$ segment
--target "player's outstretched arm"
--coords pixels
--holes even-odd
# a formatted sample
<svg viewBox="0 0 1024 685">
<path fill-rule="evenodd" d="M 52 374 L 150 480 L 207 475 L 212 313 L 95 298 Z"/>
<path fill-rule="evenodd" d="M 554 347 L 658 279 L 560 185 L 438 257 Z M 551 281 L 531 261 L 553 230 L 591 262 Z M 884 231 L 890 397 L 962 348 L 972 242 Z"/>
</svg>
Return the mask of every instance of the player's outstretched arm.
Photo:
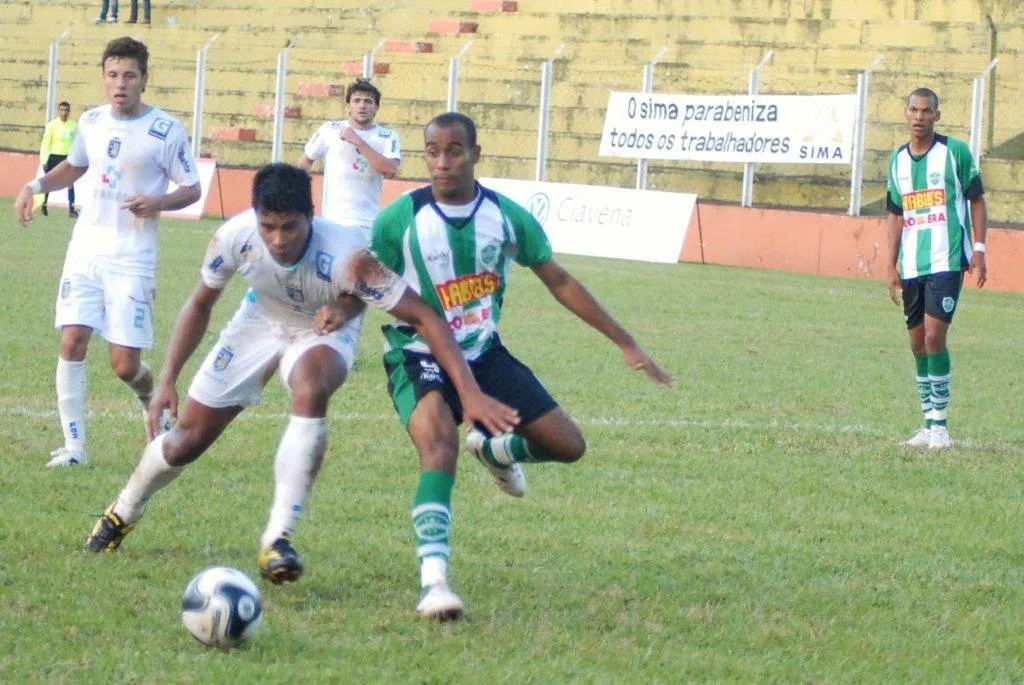
<svg viewBox="0 0 1024 685">
<path fill-rule="evenodd" d="M 660 386 L 671 387 L 675 380 L 673 376 L 662 369 L 653 360 L 633 339 L 630 335 L 600 304 L 580 282 L 554 260 L 549 260 L 530 267 L 560 304 L 615 343 L 620 349 L 627 364 L 632 369 L 645 371 L 654 383 Z"/>
<path fill-rule="evenodd" d="M 22 226 L 26 226 L 28 222 L 32 220 L 33 202 L 33 195 L 37 193 L 53 192 L 71 185 L 81 177 L 87 171 L 87 167 L 74 167 L 66 161 L 62 161 L 44 176 L 29 183 L 23 188 L 16 199 L 13 207 L 16 219 Z M 39 183 L 37 188 L 32 187 L 34 183 Z"/>
<path fill-rule="evenodd" d="M 445 321 L 411 289 L 406 288 L 399 302 L 389 311 L 395 316 L 412 325 L 427 342 L 432 353 L 450 377 L 462 403 L 464 420 L 469 425 L 478 422 L 494 435 L 511 431 L 519 422 L 518 412 L 486 394 L 480 389 L 459 347 Z"/>
<path fill-rule="evenodd" d="M 166 409 L 175 419 L 178 414 L 178 396 L 176 388 L 176 382 L 183 367 L 199 345 L 208 327 L 212 310 L 222 291 L 208 287 L 201 281 L 196 287 L 182 309 L 175 324 L 162 370 L 149 409 L 149 426 L 151 435 L 155 435 L 162 412 Z"/>
</svg>

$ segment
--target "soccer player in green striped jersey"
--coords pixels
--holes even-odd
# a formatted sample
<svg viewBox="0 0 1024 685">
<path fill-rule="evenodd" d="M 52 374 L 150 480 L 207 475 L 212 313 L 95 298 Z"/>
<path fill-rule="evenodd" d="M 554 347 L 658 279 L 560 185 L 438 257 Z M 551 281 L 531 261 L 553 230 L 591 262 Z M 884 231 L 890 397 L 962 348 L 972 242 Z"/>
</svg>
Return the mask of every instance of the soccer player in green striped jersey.
<svg viewBox="0 0 1024 685">
<path fill-rule="evenodd" d="M 925 425 L 905 445 L 939 450 L 954 446 L 947 425 L 950 396 L 951 363 L 947 343 L 948 330 L 959 301 L 964 272 L 977 273 L 977 287 L 983 287 L 987 278 L 985 244 L 987 215 L 982 179 L 966 143 L 934 132 L 940 117 L 938 96 L 928 88 L 918 88 L 907 97 L 905 113 L 911 139 L 894 151 L 889 160 L 887 192 L 890 296 L 898 306 L 901 298 L 916 366 L 916 379 Z"/>
<path fill-rule="evenodd" d="M 527 210 L 475 181 L 474 167 L 481 157 L 474 122 L 460 113 L 446 113 L 434 118 L 425 128 L 426 161 L 432 184 L 404 196 L 382 211 L 375 221 L 371 248 L 383 264 L 397 272 L 447 321 L 482 390 L 519 411 L 520 424 L 513 432 L 491 436 L 470 426 L 466 448 L 488 468 L 501 489 L 516 497 L 526 493 L 521 462 L 574 462 L 582 457 L 587 446 L 579 429 L 527 367 L 512 356 L 503 345 L 497 331 L 512 261 L 531 269 L 563 306 L 614 342 L 631 368 L 645 371 L 657 385 L 669 386 L 674 382 L 573 276 L 557 263 L 542 227 Z M 458 423 L 462 421 L 462 409 L 445 375 L 416 332 L 399 322 L 385 327 L 385 364 L 394 405 L 419 452 L 421 475 L 411 514 L 421 570 L 421 597 L 416 612 L 429 619 L 448 620 L 460 617 L 464 605 L 447 584 L 452 491 L 459 448 Z"/>
</svg>

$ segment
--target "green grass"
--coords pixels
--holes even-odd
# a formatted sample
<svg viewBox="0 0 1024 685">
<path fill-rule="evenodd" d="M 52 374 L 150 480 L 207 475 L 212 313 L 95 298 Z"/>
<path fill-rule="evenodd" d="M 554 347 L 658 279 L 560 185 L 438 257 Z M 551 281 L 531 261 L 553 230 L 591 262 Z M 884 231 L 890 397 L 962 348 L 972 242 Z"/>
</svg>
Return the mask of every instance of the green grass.
<svg viewBox="0 0 1024 685">
<path fill-rule="evenodd" d="M 1020 352 L 1024 329 L 1021 295 L 969 291 L 951 334 L 954 374 L 951 430 L 962 446 L 942 455 L 904 450 L 898 443 L 918 426 L 913 370 L 901 317 L 880 283 L 692 265 L 663 266 L 570 257 L 560 258 L 679 380 L 675 390 L 661 390 L 624 367 L 615 348 L 559 307 L 527 271 L 515 272 L 502 335 L 584 428 L 590 452 L 578 465 L 532 465 L 528 497 L 514 501 L 495 489 L 480 466 L 467 458 L 454 495 L 453 585 L 467 603 L 467 620 L 444 627 L 413 618 L 418 581 L 408 512 L 418 475 L 415 455 L 389 404 L 379 360 L 381 314 L 370 316 L 357 371 L 333 400 L 329 455 L 296 541 L 309 575 L 292 587 L 263 587 L 266 624 L 250 644 L 227 654 L 195 644 L 180 625 L 179 596 L 195 571 L 219 563 L 254 574 L 256 548 L 269 506 L 274 450 L 288 413 L 286 393 L 272 380 L 261 406 L 248 411 L 201 460 L 153 500 L 145 518 L 117 555 L 86 556 L 77 552 L 94 519 L 120 490 L 142 452 L 143 434 L 134 399 L 109 370 L 102 340 L 96 339 L 89 354 L 90 469 L 48 472 L 42 466 L 60 438 L 52 386 L 58 337 L 52 328 L 52 308 L 70 224 L 57 212 L 24 230 L 12 223 L 9 202 L 0 204 L 0 226 L 6 246 L 0 278 L 0 436 L 0 681 L 458 682 L 901 681 L 1024 680 L 1024 542 L 1024 428 Z M 147 358 L 158 367 L 177 311 L 191 288 L 213 223 L 165 222 L 161 242 L 157 347 Z M 237 282 L 218 307 L 202 356 L 243 291 Z"/>
</svg>

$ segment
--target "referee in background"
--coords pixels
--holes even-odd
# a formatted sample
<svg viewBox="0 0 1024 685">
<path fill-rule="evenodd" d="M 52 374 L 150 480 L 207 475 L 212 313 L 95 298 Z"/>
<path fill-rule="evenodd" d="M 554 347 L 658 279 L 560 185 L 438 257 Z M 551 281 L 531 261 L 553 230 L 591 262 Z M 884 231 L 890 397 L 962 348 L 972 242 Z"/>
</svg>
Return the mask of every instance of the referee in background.
<svg viewBox="0 0 1024 685">
<path fill-rule="evenodd" d="M 65 160 L 73 144 L 77 131 L 77 122 L 69 119 L 71 107 L 67 101 L 61 101 L 58 106 L 58 116 L 46 125 L 40 149 L 40 160 L 43 166 L 44 173 L 48 172 Z M 74 186 L 70 184 L 67 189 L 69 212 L 70 218 L 76 218 Z M 41 206 L 42 215 L 48 215 L 47 202 L 49 193 L 45 193 Z"/>
</svg>

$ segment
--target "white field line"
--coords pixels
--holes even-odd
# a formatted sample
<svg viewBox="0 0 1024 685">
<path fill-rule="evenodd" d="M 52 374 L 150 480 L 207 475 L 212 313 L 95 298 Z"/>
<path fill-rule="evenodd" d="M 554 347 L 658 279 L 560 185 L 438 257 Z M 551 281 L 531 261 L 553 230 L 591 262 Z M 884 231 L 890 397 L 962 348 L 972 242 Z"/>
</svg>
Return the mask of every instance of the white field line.
<svg viewBox="0 0 1024 685">
<path fill-rule="evenodd" d="M 797 423 L 774 420 L 761 422 L 738 419 L 716 420 L 675 419 L 657 418 L 639 419 L 616 417 L 573 417 L 578 424 L 584 426 L 644 427 L 657 428 L 694 429 L 811 434 L 857 435 L 872 438 L 897 440 L 900 436 L 894 436 L 880 428 L 859 424 Z M 57 421 L 57 409 L 44 409 L 0 403 L 0 417 L 15 417 Z M 332 420 L 392 424 L 397 422 L 397 417 L 392 413 L 342 412 L 328 415 Z M 957 446 L 974 449 L 1015 454 L 1024 454 L 1024 446 L 1004 443 L 998 444 L 981 444 L 968 439 L 957 440 Z M 121 409 L 94 409 L 88 411 L 88 418 L 118 419 L 141 422 L 142 416 L 141 410 L 132 411 Z M 287 412 L 276 411 L 255 407 L 244 411 L 236 420 L 285 420 L 291 415 Z"/>
</svg>

